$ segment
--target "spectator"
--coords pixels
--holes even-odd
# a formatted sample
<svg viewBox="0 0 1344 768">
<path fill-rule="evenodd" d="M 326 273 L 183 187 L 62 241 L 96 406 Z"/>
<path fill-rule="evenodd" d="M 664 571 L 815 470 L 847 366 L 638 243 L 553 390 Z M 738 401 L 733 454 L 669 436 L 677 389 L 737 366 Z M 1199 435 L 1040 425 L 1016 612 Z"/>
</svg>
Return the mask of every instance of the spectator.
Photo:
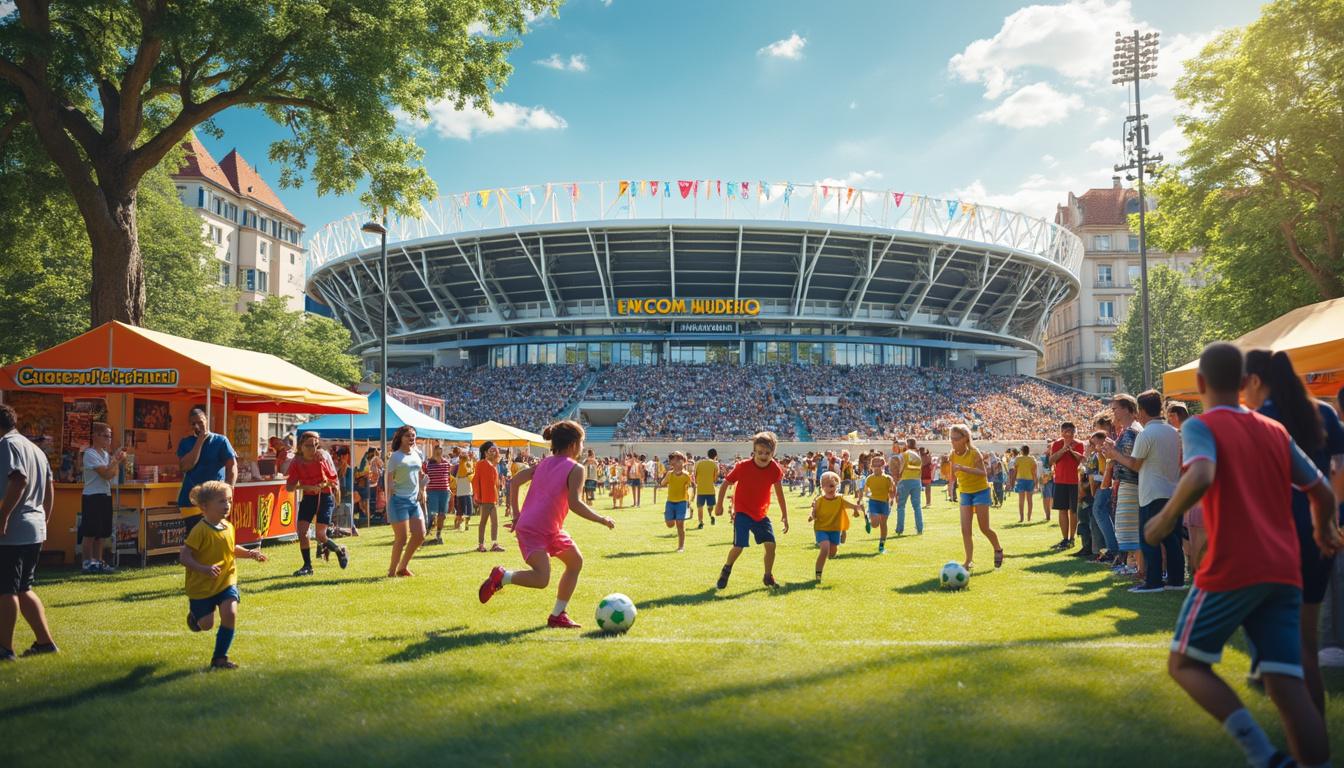
<svg viewBox="0 0 1344 768">
<path fill-rule="evenodd" d="M 34 644 L 23 653 L 24 657 L 58 651 L 46 621 L 44 605 L 32 588 L 42 544 L 46 539 L 47 523 L 51 516 L 55 495 L 52 473 L 46 455 L 17 431 L 17 415 L 12 407 L 0 403 L 0 662 L 14 660 L 13 641 L 16 622 L 21 612 L 36 637 Z"/>
</svg>

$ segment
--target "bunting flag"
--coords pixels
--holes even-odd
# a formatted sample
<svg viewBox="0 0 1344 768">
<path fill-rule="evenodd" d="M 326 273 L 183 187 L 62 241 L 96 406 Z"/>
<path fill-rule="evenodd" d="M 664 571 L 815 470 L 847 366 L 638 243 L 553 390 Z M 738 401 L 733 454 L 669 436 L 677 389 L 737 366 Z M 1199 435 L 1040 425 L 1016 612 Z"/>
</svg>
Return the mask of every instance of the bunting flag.
<svg viewBox="0 0 1344 768">
<path fill-rule="evenodd" d="M 618 197 L 623 197 L 627 194 L 629 187 L 629 183 L 626 181 L 620 181 L 618 187 Z"/>
<path fill-rule="evenodd" d="M 519 209 L 523 209 L 523 194 L 520 192 L 515 195 L 516 202 Z"/>
<path fill-rule="evenodd" d="M 670 185 L 670 181 L 663 181 L 663 197 L 670 197 L 671 193 Z"/>
<path fill-rule="evenodd" d="M 769 185 L 764 181 L 760 181 L 758 184 L 758 193 L 761 200 L 769 200 L 771 194 Z"/>
<path fill-rule="evenodd" d="M 741 190 L 740 197 L 745 200 L 749 198 L 749 182 L 741 182 Z"/>
<path fill-rule="evenodd" d="M 791 196 L 794 190 L 794 184 L 790 182 L 786 184 L 783 195 L 783 197 L 785 204 L 789 204 Z"/>
<path fill-rule="evenodd" d="M 976 211 L 976 206 L 972 203 L 961 203 L 961 210 L 962 214 L 974 219 Z"/>
<path fill-rule="evenodd" d="M 688 180 L 679 180 L 678 183 L 679 190 L 682 198 L 685 200 L 693 189 L 693 182 Z"/>
<path fill-rule="evenodd" d="M 572 200 L 575 202 L 579 201 L 580 197 L 580 193 L 579 186 L 576 182 L 570 185 L 570 191 Z"/>
<path fill-rule="evenodd" d="M 463 193 L 461 203 L 463 208 L 469 207 L 471 203 L 471 196 L 467 193 Z"/>
<path fill-rule="evenodd" d="M 535 205 L 536 201 L 532 190 L 530 186 L 523 187 L 526 194 L 531 205 Z"/>
<path fill-rule="evenodd" d="M 821 189 L 822 189 L 823 200 L 828 200 L 830 192 L 830 189 L 828 185 L 822 185 Z"/>
<path fill-rule="evenodd" d="M 851 187 L 847 187 L 846 192 L 845 201 L 847 205 L 851 200 L 854 194 L 855 190 Z"/>
<path fill-rule="evenodd" d="M 650 187 L 651 195 L 656 196 L 658 195 L 660 183 L 657 181 L 649 181 Z"/>
<path fill-rule="evenodd" d="M 716 194 L 722 195 L 722 180 L 717 180 L 715 184 L 715 190 Z"/>
<path fill-rule="evenodd" d="M 544 194 L 544 200 L 550 198 L 552 193 L 552 183 L 545 183 Z"/>
<path fill-rule="evenodd" d="M 488 206 L 491 193 L 491 190 L 482 190 L 478 192 L 478 199 L 479 207 L 484 208 Z"/>
<path fill-rule="evenodd" d="M 949 220 L 954 219 L 958 206 L 957 201 L 947 201 L 947 209 Z"/>
<path fill-rule="evenodd" d="M 904 196 L 905 196 L 903 192 L 892 192 L 893 196 L 894 202 L 897 207 L 901 207 Z"/>
</svg>

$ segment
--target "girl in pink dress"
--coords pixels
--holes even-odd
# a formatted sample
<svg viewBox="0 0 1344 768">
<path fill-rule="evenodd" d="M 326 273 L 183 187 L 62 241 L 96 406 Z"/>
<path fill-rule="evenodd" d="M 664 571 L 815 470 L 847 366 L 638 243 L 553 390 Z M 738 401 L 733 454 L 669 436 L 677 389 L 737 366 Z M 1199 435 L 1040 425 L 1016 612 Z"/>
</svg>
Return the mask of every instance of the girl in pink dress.
<svg viewBox="0 0 1344 768">
<path fill-rule="evenodd" d="M 566 606 L 576 586 L 583 560 L 578 548 L 563 529 L 564 519 L 570 510 L 584 518 L 614 528 L 613 519 L 597 514 L 582 498 L 585 470 L 576 460 L 583 448 L 584 429 L 574 421 L 564 420 L 547 427 L 541 435 L 551 443 L 551 455 L 533 467 L 524 469 L 512 478 L 508 492 L 508 508 L 514 520 L 506 526 L 514 529 L 527 570 L 510 571 L 496 565 L 478 591 L 480 602 L 485 603 L 507 584 L 544 590 L 549 585 L 551 568 L 550 558 L 555 557 L 565 565 L 558 585 L 556 605 L 548 618 L 547 626 L 553 628 L 580 628 L 567 614 Z M 522 510 L 518 512 L 519 488 L 530 481 L 532 485 Z"/>
</svg>

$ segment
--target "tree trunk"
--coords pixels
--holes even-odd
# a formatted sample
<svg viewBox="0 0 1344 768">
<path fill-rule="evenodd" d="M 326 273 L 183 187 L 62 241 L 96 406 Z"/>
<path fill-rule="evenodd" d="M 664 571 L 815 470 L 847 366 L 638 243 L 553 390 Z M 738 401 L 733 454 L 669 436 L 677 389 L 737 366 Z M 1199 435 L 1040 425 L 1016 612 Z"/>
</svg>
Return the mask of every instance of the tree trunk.
<svg viewBox="0 0 1344 768">
<path fill-rule="evenodd" d="M 122 191 L 104 185 L 101 191 L 108 216 L 84 216 L 92 247 L 92 272 L 90 306 L 92 327 L 114 320 L 137 326 L 143 325 L 145 308 L 144 275 L 138 237 L 137 208 L 137 189 L 134 184 Z"/>
</svg>

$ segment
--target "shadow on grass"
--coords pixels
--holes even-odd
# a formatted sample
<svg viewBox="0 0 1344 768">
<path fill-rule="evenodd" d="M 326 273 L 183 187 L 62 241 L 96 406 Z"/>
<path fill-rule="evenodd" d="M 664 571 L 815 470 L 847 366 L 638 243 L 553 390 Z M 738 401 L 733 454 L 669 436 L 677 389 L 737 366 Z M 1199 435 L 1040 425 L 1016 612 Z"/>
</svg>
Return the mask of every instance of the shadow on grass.
<svg viewBox="0 0 1344 768">
<path fill-rule="evenodd" d="M 28 701 L 0 710 L 0 720 L 6 720 L 14 716 L 63 710 L 78 705 L 83 705 L 94 699 L 105 697 L 132 694 L 154 686 L 158 686 L 195 674 L 193 670 L 180 670 L 165 675 L 154 676 L 158 666 L 145 664 L 134 668 L 122 677 L 93 685 L 80 691 L 35 701 Z"/>
<path fill-rule="evenodd" d="M 639 610 L 649 610 L 671 606 L 688 606 L 720 601 L 738 599 L 745 596 L 766 591 L 764 585 L 756 588 L 742 592 L 730 593 L 722 593 L 712 586 L 700 592 L 666 596 L 645 601 L 638 605 Z"/>
<path fill-rule="evenodd" d="M 674 554 L 675 550 L 666 549 L 664 550 L 653 550 L 609 553 L 602 556 L 607 559 L 622 559 L 661 555 Z"/>
<path fill-rule="evenodd" d="M 542 627 L 538 626 L 525 629 L 510 631 L 489 631 L 470 633 L 462 633 L 459 627 L 427 632 L 424 639 L 384 658 L 382 663 L 403 663 L 417 660 L 426 656 L 487 645 L 504 644 L 540 631 Z"/>
<path fill-rule="evenodd" d="M 386 576 L 365 576 L 364 577 L 315 579 L 304 577 L 292 577 L 287 581 L 274 583 L 267 586 L 249 591 L 258 592 L 264 592 L 297 589 L 309 587 L 373 583 L 388 581 Z"/>
<path fill-rule="evenodd" d="M 934 578 L 899 587 L 894 587 L 891 591 L 901 594 L 917 595 L 918 594 L 926 594 L 947 591 L 941 589 L 938 576 Z"/>
</svg>

